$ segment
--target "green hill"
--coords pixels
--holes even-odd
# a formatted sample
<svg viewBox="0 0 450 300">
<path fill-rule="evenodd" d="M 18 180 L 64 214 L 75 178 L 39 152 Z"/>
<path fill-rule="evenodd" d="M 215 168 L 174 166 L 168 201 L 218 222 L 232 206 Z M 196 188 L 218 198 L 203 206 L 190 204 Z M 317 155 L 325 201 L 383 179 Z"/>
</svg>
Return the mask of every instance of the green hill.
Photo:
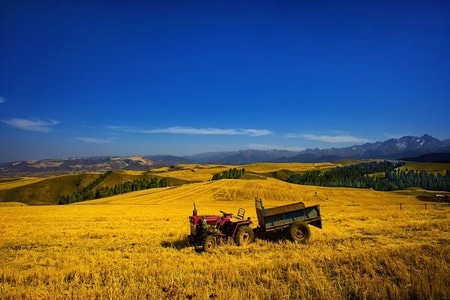
<svg viewBox="0 0 450 300">
<path fill-rule="evenodd" d="M 73 174 L 54 177 L 42 180 L 38 182 L 9 189 L 4 190 L 0 190 L 0 202 L 20 202 L 32 205 L 42 205 L 57 204 L 58 195 L 67 195 L 76 191 L 78 186 L 86 186 L 97 178 L 100 175 L 96 173 L 85 173 L 83 174 Z"/>
<path fill-rule="evenodd" d="M 28 184 L 6 189 L 0 189 L 0 202 L 19 202 L 31 205 L 53 205 L 58 204 L 58 197 L 63 196 L 67 196 L 76 192 L 93 182 L 103 173 L 83 173 L 81 174 L 71 174 L 52 177 Z M 181 179 L 155 175 L 150 172 L 134 171 L 114 171 L 103 181 L 93 188 L 94 192 L 99 188 L 108 187 L 113 187 L 118 184 L 124 183 L 129 181 L 156 178 L 160 179 L 165 178 L 170 186 L 180 185 L 191 182 L 186 180 Z M 3 182 L 12 182 L 11 178 Z"/>
</svg>

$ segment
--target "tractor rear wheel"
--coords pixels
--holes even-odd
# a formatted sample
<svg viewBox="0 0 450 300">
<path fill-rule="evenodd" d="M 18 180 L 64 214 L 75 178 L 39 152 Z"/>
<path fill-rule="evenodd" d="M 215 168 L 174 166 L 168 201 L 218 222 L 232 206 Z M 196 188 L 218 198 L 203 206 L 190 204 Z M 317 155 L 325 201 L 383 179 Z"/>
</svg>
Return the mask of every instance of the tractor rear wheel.
<svg viewBox="0 0 450 300">
<path fill-rule="evenodd" d="M 206 237 L 203 242 L 203 251 L 208 252 L 212 252 L 216 245 L 216 237 L 211 235 L 210 235 Z"/>
<path fill-rule="evenodd" d="M 309 227 L 306 223 L 299 221 L 294 221 L 289 228 L 289 231 L 291 239 L 296 242 L 306 243 L 309 239 L 311 234 L 310 231 Z"/>
<path fill-rule="evenodd" d="M 235 239 L 238 246 L 248 245 L 254 241 L 254 233 L 252 229 L 248 226 L 240 226 L 242 227 L 238 228 Z"/>
</svg>

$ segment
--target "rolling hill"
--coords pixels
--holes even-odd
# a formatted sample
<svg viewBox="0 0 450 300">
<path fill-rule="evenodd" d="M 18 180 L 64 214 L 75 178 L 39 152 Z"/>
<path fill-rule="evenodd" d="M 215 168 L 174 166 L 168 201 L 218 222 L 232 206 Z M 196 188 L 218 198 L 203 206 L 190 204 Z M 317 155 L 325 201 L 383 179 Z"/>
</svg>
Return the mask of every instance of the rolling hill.
<svg viewBox="0 0 450 300">
<path fill-rule="evenodd" d="M 119 199 L 129 199 L 126 201 L 144 201 L 140 198 L 151 199 L 154 195 L 162 204 L 166 201 L 188 199 L 202 201 L 237 201 L 250 200 L 256 197 L 261 197 L 270 201 L 310 201 L 308 200 L 322 201 L 335 199 L 337 193 L 350 201 L 356 193 L 369 201 L 375 194 L 377 198 L 383 193 L 373 191 L 339 188 L 331 188 L 291 184 L 284 181 L 293 174 L 313 170 L 320 170 L 324 171 L 341 165 L 333 163 L 259 163 L 255 164 L 240 165 L 239 168 L 245 169 L 245 175 L 237 180 L 228 180 L 210 181 L 214 174 L 220 173 L 236 167 L 232 165 L 212 165 L 182 164 L 175 167 L 162 167 L 148 171 L 130 170 L 108 171 L 107 176 L 98 182 L 98 178 L 106 174 L 99 172 L 90 172 L 75 174 L 68 174 L 43 178 L 37 178 L 33 177 L 4 179 L 0 182 L 0 202 L 18 202 L 30 205 L 56 205 L 60 196 L 68 196 L 81 190 L 94 183 L 93 192 L 106 187 L 113 188 L 117 185 L 140 180 L 165 179 L 168 183 L 166 188 L 154 188 L 133 193 L 132 200 L 127 196 L 108 197 L 107 200 L 101 199 L 95 201 L 115 201 Z M 450 168 L 448 164 L 426 164 L 414 163 L 405 167 L 421 170 L 427 169 L 436 171 Z M 395 195 L 400 193 L 391 193 L 388 195 Z M 353 160 L 346 163 L 355 163 Z"/>
<path fill-rule="evenodd" d="M 85 173 L 67 174 L 42 178 L 32 177 L 4 179 L 0 183 L 0 202 L 20 202 L 32 205 L 58 204 L 58 196 L 66 196 L 76 192 L 94 182 L 103 172 L 87 172 Z M 168 182 L 169 189 L 177 187 L 182 190 L 185 188 L 177 186 L 185 185 L 189 188 L 195 183 L 208 183 L 214 174 L 223 172 L 235 167 L 231 165 L 213 165 L 181 164 L 177 166 L 157 168 L 149 171 L 129 170 L 125 170 L 109 171 L 109 175 L 97 185 L 95 186 L 94 190 L 106 187 L 113 187 L 118 184 L 130 181 L 155 178 L 165 178 Z M 269 178 L 288 179 L 286 178 L 293 173 L 314 169 L 325 169 L 337 166 L 332 163 L 309 164 L 297 163 L 257 163 L 259 164 L 240 165 L 247 171 L 242 181 L 247 182 L 266 180 Z M 221 198 L 217 194 L 215 198 Z"/>
</svg>

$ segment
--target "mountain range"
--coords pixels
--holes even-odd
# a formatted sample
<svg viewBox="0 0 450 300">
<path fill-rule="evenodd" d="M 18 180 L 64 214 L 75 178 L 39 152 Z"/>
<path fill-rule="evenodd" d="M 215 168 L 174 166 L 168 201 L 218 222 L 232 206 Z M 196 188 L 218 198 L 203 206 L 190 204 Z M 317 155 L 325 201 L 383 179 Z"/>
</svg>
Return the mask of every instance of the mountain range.
<svg viewBox="0 0 450 300">
<path fill-rule="evenodd" d="M 75 172 L 119 170 L 146 170 L 167 166 L 175 166 L 182 163 L 211 164 L 228 164 L 235 165 L 262 162 L 333 162 L 343 159 L 389 159 L 431 162 L 437 159 L 441 162 L 450 162 L 450 139 L 440 140 L 428 135 L 424 135 L 420 137 L 406 136 L 396 139 L 392 139 L 382 142 L 369 143 L 340 148 L 320 149 L 308 149 L 298 152 L 282 150 L 246 150 L 202 153 L 184 157 L 165 155 L 158 155 L 123 157 L 95 157 L 39 160 L 40 161 L 20 161 L 2 164 L 0 166 L 0 177 L 32 174 L 49 174 Z"/>
</svg>

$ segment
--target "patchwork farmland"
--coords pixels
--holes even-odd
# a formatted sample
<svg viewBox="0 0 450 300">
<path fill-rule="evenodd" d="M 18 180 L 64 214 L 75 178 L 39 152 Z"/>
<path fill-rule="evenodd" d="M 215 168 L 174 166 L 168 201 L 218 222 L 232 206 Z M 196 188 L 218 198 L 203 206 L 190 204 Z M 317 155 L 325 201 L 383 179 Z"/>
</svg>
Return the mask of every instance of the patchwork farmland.
<svg viewBox="0 0 450 300">
<path fill-rule="evenodd" d="M 33 206 L 18 202 L 4 202 L 0 204 L 0 296 L 5 299 L 220 299 L 448 299 L 450 295 L 450 207 L 444 203 L 419 201 L 416 196 L 427 191 L 416 189 L 393 192 L 381 192 L 368 189 L 334 188 L 290 184 L 272 177 L 273 172 L 304 171 L 314 168 L 332 168 L 332 165 L 292 164 L 256 164 L 244 166 L 247 172 L 244 178 L 209 181 L 212 174 L 226 170 L 231 166 L 197 165 L 186 165 L 178 169 L 163 168 L 152 171 L 159 176 L 183 180 L 184 184 L 138 191 L 69 205 L 47 205 Z M 186 243 L 189 226 L 188 218 L 195 202 L 199 214 L 220 214 L 219 210 L 235 212 L 242 206 L 257 227 L 254 197 L 263 199 L 265 206 L 270 207 L 302 201 L 307 205 L 320 204 L 322 216 L 323 230 L 311 226 L 311 240 L 306 244 L 299 244 L 283 239 L 258 239 L 248 246 L 240 247 L 230 242 L 220 246 L 210 253 L 197 252 Z M 0 191 L 42 183 L 43 179 L 27 179 L 0 182 Z M 123 172 L 123 176 L 142 176 L 140 172 Z"/>
</svg>

